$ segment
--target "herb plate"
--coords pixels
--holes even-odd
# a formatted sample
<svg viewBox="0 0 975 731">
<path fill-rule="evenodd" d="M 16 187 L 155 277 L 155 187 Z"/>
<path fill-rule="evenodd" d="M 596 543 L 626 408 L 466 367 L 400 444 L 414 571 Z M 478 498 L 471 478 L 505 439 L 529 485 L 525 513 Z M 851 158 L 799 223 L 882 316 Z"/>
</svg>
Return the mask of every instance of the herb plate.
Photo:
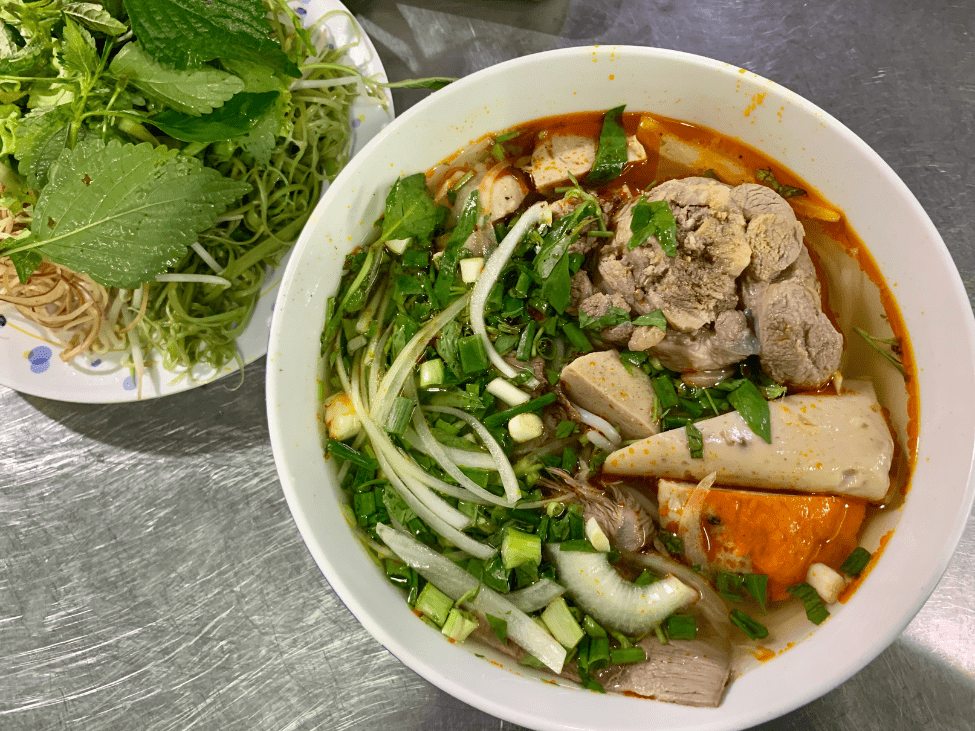
<svg viewBox="0 0 975 731">
<path fill-rule="evenodd" d="M 191 372 L 167 370 L 150 351 L 140 393 L 132 370 L 123 363 L 126 354 L 115 352 L 77 357 L 70 363 L 63 363 L 59 357 L 62 347 L 41 328 L 25 320 L 11 307 L 0 314 L 0 384 L 21 392 L 61 401 L 92 403 L 127 402 L 154 398 L 194 388 L 239 371 L 235 361 L 221 369 L 199 368 Z M 340 11 L 325 21 L 332 42 L 339 46 L 354 42 L 357 34 L 360 42 L 348 52 L 349 61 L 368 75 L 385 78 L 384 69 L 374 46 L 339 0 L 300 0 L 291 4 L 308 26 L 329 12 Z M 280 267 L 268 271 L 265 284 L 250 323 L 236 342 L 244 364 L 249 364 L 266 354 L 271 315 L 287 257 Z M 352 128 L 352 154 L 356 153 L 393 119 L 392 101 L 387 92 L 388 111 L 373 101 L 357 101 L 349 111 Z"/>
</svg>

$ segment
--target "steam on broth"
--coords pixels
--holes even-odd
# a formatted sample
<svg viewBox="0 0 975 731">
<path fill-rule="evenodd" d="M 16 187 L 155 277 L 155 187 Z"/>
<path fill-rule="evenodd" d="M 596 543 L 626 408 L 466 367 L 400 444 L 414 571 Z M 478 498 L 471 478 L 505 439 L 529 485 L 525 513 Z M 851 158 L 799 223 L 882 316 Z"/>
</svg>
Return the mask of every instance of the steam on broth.
<svg viewBox="0 0 975 731">
<path fill-rule="evenodd" d="M 338 460 L 351 524 L 420 619 L 455 642 L 477 642 L 593 690 L 621 692 L 692 705 L 718 705 L 733 675 L 783 649 L 801 624 L 821 624 L 877 558 L 890 511 L 906 493 L 916 449 L 917 395 L 909 341 L 893 297 L 866 249 L 837 210 L 800 180 L 751 148 L 702 127 L 621 109 L 537 120 L 485 138 L 430 170 L 397 180 L 373 235 L 347 257 L 341 289 L 331 301 L 322 339 L 326 451 Z"/>
</svg>

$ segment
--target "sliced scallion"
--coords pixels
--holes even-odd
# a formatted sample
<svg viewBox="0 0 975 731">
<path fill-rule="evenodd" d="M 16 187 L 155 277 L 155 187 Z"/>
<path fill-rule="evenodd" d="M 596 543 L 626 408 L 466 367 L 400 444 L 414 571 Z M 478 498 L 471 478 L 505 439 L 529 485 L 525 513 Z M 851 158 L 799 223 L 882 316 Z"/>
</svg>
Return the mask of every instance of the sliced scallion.
<svg viewBox="0 0 975 731">
<path fill-rule="evenodd" d="M 542 620 L 556 640 L 568 649 L 575 647 L 585 635 L 583 630 L 573 616 L 564 598 L 560 597 L 548 605 L 541 615 Z"/>
<path fill-rule="evenodd" d="M 859 576 L 866 567 L 871 557 L 871 553 L 862 547 L 856 547 L 843 563 L 840 568 L 842 572 L 850 576 Z"/>
<path fill-rule="evenodd" d="M 413 400 L 403 397 L 398 397 L 393 401 L 393 405 L 387 418 L 386 431 L 391 434 L 400 437 L 404 435 L 406 429 L 410 422 L 416 404 Z"/>
</svg>

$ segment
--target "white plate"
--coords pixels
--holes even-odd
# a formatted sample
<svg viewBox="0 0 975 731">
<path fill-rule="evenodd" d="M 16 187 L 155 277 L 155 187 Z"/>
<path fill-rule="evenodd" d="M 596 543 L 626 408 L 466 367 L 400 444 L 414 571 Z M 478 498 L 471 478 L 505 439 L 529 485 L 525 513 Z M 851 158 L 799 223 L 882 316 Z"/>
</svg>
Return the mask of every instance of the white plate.
<svg viewBox="0 0 975 731">
<path fill-rule="evenodd" d="M 131 370 L 122 365 L 123 353 L 110 353 L 99 356 L 78 356 L 70 363 L 63 363 L 59 357 L 62 347 L 41 328 L 28 322 L 12 308 L 3 309 L 0 330 L 0 384 L 21 392 L 61 401 L 93 403 L 126 402 L 140 400 Z M 245 365 L 266 354 L 271 315 L 287 257 L 280 268 L 269 271 L 252 319 L 236 342 Z M 235 361 L 218 371 L 208 368 L 194 369 L 193 378 L 184 373 L 163 368 L 159 358 L 154 358 L 154 364 L 146 370 L 141 393 L 141 399 L 150 399 L 194 388 L 238 371 Z M 379 56 L 370 40 L 350 15 L 337 14 L 325 21 L 333 43 L 340 47 L 354 41 L 358 30 L 360 43 L 348 51 L 348 60 L 368 75 L 387 79 Z M 374 102 L 356 102 L 349 111 L 353 128 L 351 152 L 356 153 L 393 119 L 392 98 L 387 92 L 388 111 Z M 301 0 L 291 4 L 307 26 L 331 11 L 348 11 L 339 0 Z"/>
</svg>

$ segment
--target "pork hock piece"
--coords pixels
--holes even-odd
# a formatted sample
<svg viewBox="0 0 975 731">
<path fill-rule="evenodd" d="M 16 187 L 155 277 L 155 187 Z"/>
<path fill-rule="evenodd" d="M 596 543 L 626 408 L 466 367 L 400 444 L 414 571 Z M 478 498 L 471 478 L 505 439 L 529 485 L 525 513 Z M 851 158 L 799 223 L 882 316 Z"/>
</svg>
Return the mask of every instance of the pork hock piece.
<svg viewBox="0 0 975 731">
<path fill-rule="evenodd" d="M 803 394 L 788 396 L 769 403 L 772 443 L 767 443 L 752 431 L 736 411 L 696 423 L 703 436 L 703 458 L 692 458 L 684 429 L 671 430 L 636 442 L 611 454 L 603 466 L 608 474 L 691 480 L 699 480 L 714 471 L 717 485 L 844 495 L 880 503 L 890 488 L 890 472 L 893 456 L 893 439 L 871 383 L 845 382 L 841 395 Z"/>
</svg>

